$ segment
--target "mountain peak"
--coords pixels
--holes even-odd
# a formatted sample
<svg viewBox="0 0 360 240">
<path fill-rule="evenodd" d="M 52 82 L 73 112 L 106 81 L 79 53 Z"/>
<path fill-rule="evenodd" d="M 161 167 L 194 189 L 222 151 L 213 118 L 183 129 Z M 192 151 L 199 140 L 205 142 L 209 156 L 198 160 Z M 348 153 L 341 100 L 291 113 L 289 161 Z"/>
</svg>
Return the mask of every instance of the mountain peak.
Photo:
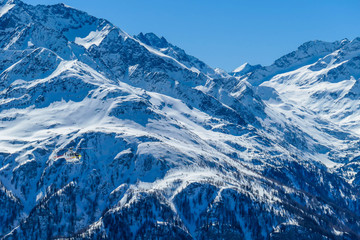
<svg viewBox="0 0 360 240">
<path fill-rule="evenodd" d="M 0 6 L 8 5 L 12 5 L 25 4 L 20 0 L 0 0 Z"/>
<path fill-rule="evenodd" d="M 19 1 L 17 0 L 0 0 L 0 17 L 2 17 L 4 15 L 14 7 Z"/>
<path fill-rule="evenodd" d="M 12 3 L 16 0 L 0 0 L 0 5 L 14 4 Z"/>
<path fill-rule="evenodd" d="M 249 67 L 251 65 L 249 63 L 245 63 L 243 64 L 234 70 L 233 71 L 234 73 L 243 71 L 245 69 Z"/>
<path fill-rule="evenodd" d="M 310 41 L 306 42 L 300 46 L 299 46 L 297 50 L 290 53 L 280 58 L 274 62 L 274 65 L 279 68 L 287 68 L 298 64 L 302 64 L 305 61 L 307 61 L 312 58 L 315 57 L 323 56 L 332 52 L 338 49 L 343 46 L 344 43 L 338 42 L 340 41 L 333 42 L 329 42 L 317 40 L 313 40 L 315 41 Z"/>
<path fill-rule="evenodd" d="M 153 239 L 157 238 L 202 239 L 289 239 L 295 231 L 312 239 L 339 239 L 338 232 L 349 239 L 359 239 L 360 226 L 358 185 L 348 185 L 343 176 L 350 176 L 356 171 L 350 168 L 342 173 L 332 168 L 359 155 L 359 135 L 351 136 L 342 124 L 334 127 L 331 118 L 317 118 L 317 111 L 305 108 L 302 95 L 308 94 L 308 89 L 274 85 L 254 87 L 245 79 L 256 75 L 261 80 L 268 76 L 308 62 L 318 49 L 319 56 L 326 54 L 322 49 L 323 41 L 309 43 L 283 59 L 284 67 L 243 64 L 232 73 L 246 74 L 235 79 L 220 69 L 214 69 L 153 33 L 141 33 L 133 38 L 105 20 L 96 18 L 78 10 L 69 9 L 65 4 L 31 6 L 16 0 L 2 1 L 0 26 L 0 210 L 0 239 L 50 239 L 54 238 L 109 239 Z M 356 99 L 359 88 L 351 78 L 345 86 L 333 81 L 327 88 L 317 87 L 308 98 L 320 100 L 326 90 L 329 95 L 319 104 L 322 108 L 338 96 L 348 95 L 350 100 Z M 360 60 L 351 59 L 345 69 L 360 70 Z M 300 75 L 314 75 L 315 71 L 301 67 Z M 337 111 L 347 117 L 347 101 Z M 344 80 L 337 72 L 329 72 L 328 77 Z M 290 74 L 278 84 L 290 82 L 296 76 Z M 357 115 L 359 103 L 355 101 L 353 110 Z M 318 66 L 323 70 L 327 59 L 320 59 L 325 63 Z M 350 121 L 357 123 L 358 115 Z M 293 105 L 297 99 L 301 104 Z"/>
<path fill-rule="evenodd" d="M 144 35 L 141 31 L 141 33 L 134 37 L 136 38 L 142 42 L 150 46 L 157 48 L 165 48 L 169 46 L 169 44 L 165 38 L 163 37 L 159 37 L 155 34 L 151 32 L 152 33 L 145 33 Z"/>
<path fill-rule="evenodd" d="M 345 38 L 339 42 L 343 45 L 344 45 L 350 42 L 351 41 L 347 38 Z"/>
<path fill-rule="evenodd" d="M 253 71 L 259 68 L 261 68 L 261 65 L 252 65 L 248 63 L 245 63 L 243 64 L 234 70 L 233 70 L 232 74 L 235 76 L 241 76 Z"/>
<path fill-rule="evenodd" d="M 352 41 L 348 41 L 345 45 L 344 43 L 344 50 L 349 51 L 349 52 L 356 51 L 360 49 L 360 37 L 356 37 L 358 38 L 354 38 Z"/>
</svg>

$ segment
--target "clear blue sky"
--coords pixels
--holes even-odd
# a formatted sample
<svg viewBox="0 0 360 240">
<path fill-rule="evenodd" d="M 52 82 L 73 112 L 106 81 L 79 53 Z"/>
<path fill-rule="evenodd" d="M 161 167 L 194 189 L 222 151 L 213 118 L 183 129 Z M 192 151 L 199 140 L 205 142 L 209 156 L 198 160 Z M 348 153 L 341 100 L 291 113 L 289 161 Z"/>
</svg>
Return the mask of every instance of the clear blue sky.
<svg viewBox="0 0 360 240">
<path fill-rule="evenodd" d="M 66 4 L 85 11 L 97 17 L 106 18 L 125 31 L 132 35 L 142 32 L 153 32 L 159 36 L 163 36 L 170 42 L 182 48 L 188 53 L 197 57 L 214 67 L 220 67 L 229 71 L 246 62 L 253 64 L 259 63 L 266 65 L 270 64 L 279 57 L 295 49 L 304 42 L 311 40 L 318 40 L 333 41 L 345 38 L 352 39 L 360 35 L 360 0 L 221 0 L 85 0 L 24 0 L 24 2 L 35 4 L 52 4 L 62 2 Z"/>
</svg>

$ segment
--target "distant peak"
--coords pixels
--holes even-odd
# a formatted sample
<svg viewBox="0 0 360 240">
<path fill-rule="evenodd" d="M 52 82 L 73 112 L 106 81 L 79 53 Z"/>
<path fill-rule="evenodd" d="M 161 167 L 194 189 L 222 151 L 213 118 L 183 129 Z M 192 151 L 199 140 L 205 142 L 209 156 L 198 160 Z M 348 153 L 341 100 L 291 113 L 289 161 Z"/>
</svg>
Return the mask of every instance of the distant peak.
<svg viewBox="0 0 360 240">
<path fill-rule="evenodd" d="M 226 71 L 220 68 L 215 68 L 214 70 L 216 74 L 220 75 L 222 77 L 228 77 L 229 75 Z"/>
<path fill-rule="evenodd" d="M 234 70 L 232 71 L 235 73 L 240 72 L 247 68 L 251 66 L 249 63 L 245 63 L 243 64 Z"/>
<path fill-rule="evenodd" d="M 158 37 L 156 34 L 152 33 L 145 33 L 145 34 L 141 32 L 141 33 L 134 37 L 136 38 L 142 42 L 150 46 L 158 48 L 165 48 L 169 46 L 169 44 L 165 38 L 163 37 Z"/>
<path fill-rule="evenodd" d="M 360 42 L 360 37 L 357 37 L 351 41 L 351 43 L 355 43 Z"/>
<path fill-rule="evenodd" d="M 1 6 L 4 5 L 11 4 L 15 1 L 13 0 L 0 0 L 0 4 Z"/>
<path fill-rule="evenodd" d="M 22 3 L 22 1 L 18 0 L 0 0 L 0 6 L 13 4 L 17 4 Z"/>
<path fill-rule="evenodd" d="M 352 40 L 353 41 L 348 41 L 348 42 L 342 45 L 343 46 L 343 50 L 346 51 L 352 52 L 353 51 L 358 51 L 360 48 L 360 37 L 358 37 Z"/>
<path fill-rule="evenodd" d="M 328 44 L 332 44 L 332 43 L 319 40 L 312 40 L 314 41 L 310 41 L 306 42 L 299 46 L 298 50 L 306 50 L 316 48 L 319 46 L 328 45 Z"/>
<path fill-rule="evenodd" d="M 59 3 L 54 5 L 57 6 L 67 8 L 72 8 L 72 9 L 74 8 L 70 6 L 63 3 Z"/>
<path fill-rule="evenodd" d="M 348 38 L 344 38 L 343 41 L 342 39 L 340 43 L 343 45 L 344 45 L 350 42 L 350 40 Z"/>
<path fill-rule="evenodd" d="M 15 0 L 0 0 L 0 17 L 1 17 L 11 10 L 16 4 L 18 4 L 19 1 Z"/>
<path fill-rule="evenodd" d="M 297 65 L 303 64 L 315 57 L 317 58 L 322 57 L 335 51 L 340 48 L 346 43 L 346 39 L 344 43 L 339 42 L 341 41 L 329 42 L 318 40 L 309 41 L 304 43 L 298 47 L 298 49 L 276 60 L 272 66 L 277 68 L 284 69 Z"/>
<path fill-rule="evenodd" d="M 248 63 L 245 63 L 237 68 L 232 72 L 234 76 L 239 76 L 244 75 L 257 69 L 261 67 L 261 65 L 252 65 Z"/>
</svg>

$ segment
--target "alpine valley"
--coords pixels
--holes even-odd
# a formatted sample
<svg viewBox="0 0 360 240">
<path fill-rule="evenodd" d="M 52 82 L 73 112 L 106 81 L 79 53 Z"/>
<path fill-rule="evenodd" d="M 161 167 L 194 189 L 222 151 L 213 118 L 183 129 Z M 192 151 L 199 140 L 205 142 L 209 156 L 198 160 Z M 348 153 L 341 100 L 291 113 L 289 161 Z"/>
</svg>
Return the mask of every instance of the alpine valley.
<svg viewBox="0 0 360 240">
<path fill-rule="evenodd" d="M 230 73 L 209 66 L 163 38 L 150 33 L 131 36 L 106 20 L 97 18 L 62 4 L 47 6 L 42 5 L 32 6 L 17 0 L 2 0 L 0 6 L 0 239 L 297 239 L 360 239 L 360 38 L 335 42 L 312 41 L 303 44 L 295 51 L 278 59 L 270 66 L 245 64 Z M 61 157 L 69 149 L 81 157 L 70 158 Z"/>
</svg>

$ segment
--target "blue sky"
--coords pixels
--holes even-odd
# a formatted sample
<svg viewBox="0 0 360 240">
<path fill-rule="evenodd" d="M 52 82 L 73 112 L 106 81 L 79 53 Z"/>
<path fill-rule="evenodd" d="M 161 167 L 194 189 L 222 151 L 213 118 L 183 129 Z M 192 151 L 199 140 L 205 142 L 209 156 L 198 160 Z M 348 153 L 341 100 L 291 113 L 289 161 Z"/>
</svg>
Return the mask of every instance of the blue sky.
<svg viewBox="0 0 360 240">
<path fill-rule="evenodd" d="M 214 67 L 219 67 L 230 71 L 245 62 L 268 65 L 281 56 L 294 50 L 302 43 L 311 40 L 318 40 L 333 41 L 345 38 L 352 39 L 360 35 L 360 0 L 221 0 L 122 0 L 24 0 L 24 2 L 35 4 L 52 4 L 62 2 L 66 4 L 85 11 L 95 16 L 105 18 L 132 35 L 142 32 L 153 32 L 159 36 L 163 36 L 170 42 L 182 48 L 188 53 L 197 57 Z"/>
</svg>

